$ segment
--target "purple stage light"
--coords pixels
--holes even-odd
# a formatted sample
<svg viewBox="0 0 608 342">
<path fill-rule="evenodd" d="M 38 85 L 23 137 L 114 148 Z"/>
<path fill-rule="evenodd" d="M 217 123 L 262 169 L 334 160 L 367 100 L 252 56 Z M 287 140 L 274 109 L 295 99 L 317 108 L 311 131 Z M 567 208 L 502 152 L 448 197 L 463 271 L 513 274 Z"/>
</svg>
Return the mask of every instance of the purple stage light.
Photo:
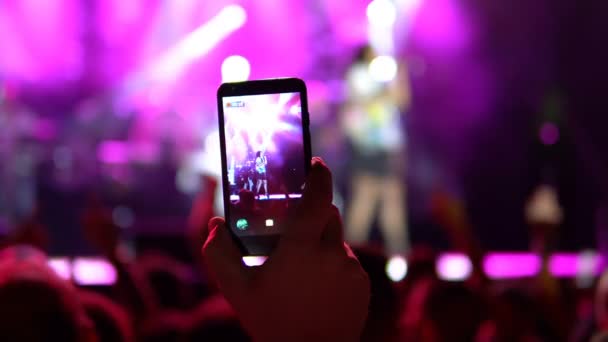
<svg viewBox="0 0 608 342">
<path fill-rule="evenodd" d="M 454 0 L 426 0 L 421 5 L 416 15 L 411 32 L 413 40 L 427 51 L 446 56 L 462 50 L 467 47 L 471 40 L 471 29 L 459 2 Z"/>
<path fill-rule="evenodd" d="M 72 272 L 74 281 L 80 285 L 111 285 L 115 283 L 117 278 L 116 271 L 112 265 L 104 259 L 100 258 L 88 258 L 83 257 L 79 258 L 75 258 L 72 265 Z"/>
<path fill-rule="evenodd" d="M 225 7 L 213 18 L 189 34 L 181 40 L 161 57 L 158 61 L 153 64 L 149 71 L 154 81 L 170 82 L 175 80 L 187 66 L 197 59 L 203 56 L 219 43 L 233 32 L 237 30 L 245 24 L 247 17 L 245 9 L 238 5 L 230 5 Z"/>
<path fill-rule="evenodd" d="M 31 81 L 50 84 L 57 81 L 72 80 L 80 76 L 83 68 L 83 47 L 79 38 L 83 30 L 82 7 L 82 2 L 77 0 L 35 1 L 0 1 L 0 50 L 2 54 L 0 61 L 0 75 L 20 81 Z"/>
<path fill-rule="evenodd" d="M 68 280 L 72 277 L 78 285 L 113 285 L 116 280 L 116 270 L 106 259 L 94 257 L 76 257 L 72 263 L 66 257 L 50 257 L 47 264 L 62 278 Z M 519 253 L 506 253 L 496 252 L 487 254 L 483 261 L 484 269 L 489 278 L 497 280 L 536 276 L 540 270 L 541 260 L 537 254 L 523 252 Z M 601 274 L 603 261 L 600 255 L 594 252 L 584 252 L 582 253 L 557 253 L 551 256 L 549 266 L 551 274 L 557 277 L 570 278 L 582 276 L 594 277 Z M 469 277 L 472 271 L 472 265 L 468 257 L 464 253 L 449 253 L 440 255 L 436 263 L 436 269 L 439 277 L 444 280 L 451 281 L 464 281 Z M 407 262 L 402 258 L 397 256 L 390 259 L 386 267 L 387 274 L 395 281 L 403 279 L 407 272 Z M 248 266 L 258 266 L 263 264 L 267 258 L 262 256 L 243 257 L 243 262 Z"/>
<path fill-rule="evenodd" d="M 567 254 L 563 253 L 553 255 L 550 259 L 549 267 L 552 274 L 557 277 L 569 277 L 576 276 L 578 272 L 579 255 L 575 254 Z"/>
<path fill-rule="evenodd" d="M 538 255 L 530 253 L 490 253 L 485 256 L 483 263 L 485 272 L 489 278 L 494 279 L 515 278 L 536 276 L 541 268 L 541 260 Z"/>
<path fill-rule="evenodd" d="M 125 164 L 129 162 L 130 158 L 130 154 L 129 147 L 126 142 L 118 141 L 114 141 L 108 140 L 100 143 L 97 153 L 98 158 L 101 162 L 109 164 Z"/>
</svg>

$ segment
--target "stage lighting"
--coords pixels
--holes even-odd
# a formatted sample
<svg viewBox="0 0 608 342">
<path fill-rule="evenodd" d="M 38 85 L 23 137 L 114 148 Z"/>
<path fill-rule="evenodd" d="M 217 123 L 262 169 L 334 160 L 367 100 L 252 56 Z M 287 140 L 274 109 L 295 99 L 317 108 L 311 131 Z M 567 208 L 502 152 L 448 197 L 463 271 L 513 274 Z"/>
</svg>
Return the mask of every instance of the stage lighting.
<svg viewBox="0 0 608 342">
<path fill-rule="evenodd" d="M 249 78 L 250 72 L 250 65 L 249 61 L 245 58 L 241 56 L 237 55 L 233 55 L 226 58 L 222 63 L 221 68 L 222 82 L 238 82 L 245 81 Z"/>
<path fill-rule="evenodd" d="M 420 0 L 396 0 L 397 7 L 402 11 L 408 14 L 412 14 L 413 13 L 417 10 L 420 5 Z"/>
<path fill-rule="evenodd" d="M 130 155 L 129 146 L 126 141 L 111 140 L 101 141 L 98 147 L 97 154 L 98 159 L 102 162 L 108 164 L 124 164 L 128 163 L 130 159 Z"/>
<path fill-rule="evenodd" d="M 532 277 L 538 274 L 541 268 L 541 258 L 537 254 L 527 253 L 518 253 L 490 253 L 485 256 L 483 262 L 483 267 L 487 276 L 491 279 L 519 278 Z"/>
<path fill-rule="evenodd" d="M 385 270 L 388 277 L 394 282 L 398 282 L 404 279 L 407 273 L 408 268 L 406 260 L 402 257 L 397 255 L 390 258 L 386 265 Z"/>
<path fill-rule="evenodd" d="M 378 56 L 371 61 L 369 65 L 369 72 L 372 78 L 377 81 L 384 82 L 390 82 L 396 77 L 398 68 L 397 63 L 393 57 L 387 56 Z"/>
<path fill-rule="evenodd" d="M 367 10 L 366 12 L 370 25 L 375 26 L 387 27 L 391 27 L 394 23 L 396 19 L 397 15 L 396 7 L 392 1 L 388 0 L 374 0 L 367 6 Z"/>
<path fill-rule="evenodd" d="M 464 281 L 471 275 L 473 267 L 471 261 L 466 255 L 457 253 L 447 253 L 449 254 L 444 254 L 439 257 L 436 264 L 436 271 L 439 278 L 448 281 Z"/>
<path fill-rule="evenodd" d="M 117 274 L 115 269 L 112 264 L 105 260 L 100 258 L 82 257 L 75 258 L 72 264 L 72 273 L 75 283 L 81 285 L 112 285 L 116 282 Z"/>
<path fill-rule="evenodd" d="M 150 69 L 152 79 L 159 81 L 168 81 L 175 80 L 186 66 L 187 66 L 195 60 L 203 56 L 225 38 L 245 24 L 247 16 L 244 8 L 238 5 L 230 5 L 225 7 L 214 17 L 187 35 L 161 57 L 158 62 L 153 64 Z"/>
</svg>

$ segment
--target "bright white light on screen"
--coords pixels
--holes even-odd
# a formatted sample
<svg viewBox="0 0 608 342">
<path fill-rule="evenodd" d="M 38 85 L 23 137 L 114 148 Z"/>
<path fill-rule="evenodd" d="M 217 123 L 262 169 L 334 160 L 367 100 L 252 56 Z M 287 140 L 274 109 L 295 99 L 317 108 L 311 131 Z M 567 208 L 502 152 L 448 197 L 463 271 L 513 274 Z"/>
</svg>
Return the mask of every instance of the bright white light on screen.
<svg viewBox="0 0 608 342">
<path fill-rule="evenodd" d="M 374 0 L 367 6 L 367 10 L 366 12 L 370 25 L 376 26 L 380 26 L 389 27 L 393 25 L 396 19 L 397 15 L 397 11 L 395 6 L 392 1 L 388 0 Z"/>
<path fill-rule="evenodd" d="M 389 259 L 386 265 L 385 269 L 386 273 L 391 280 L 395 282 L 400 281 L 404 279 L 407 273 L 408 267 L 405 258 L 398 256 L 394 256 Z"/>
<path fill-rule="evenodd" d="M 249 77 L 251 69 L 249 61 L 245 58 L 241 56 L 237 55 L 233 55 L 226 58 L 222 63 L 221 68 L 222 82 L 235 82 L 246 81 Z"/>
<path fill-rule="evenodd" d="M 242 258 L 242 259 L 246 266 L 252 267 L 253 266 L 258 266 L 262 265 L 266 261 L 267 257 L 263 256 L 246 256 Z"/>
<path fill-rule="evenodd" d="M 383 82 L 387 82 L 391 81 L 396 77 L 397 73 L 398 67 L 397 63 L 393 57 L 387 56 L 378 56 L 371 61 L 369 67 L 369 72 L 372 77 L 377 81 Z"/>
</svg>

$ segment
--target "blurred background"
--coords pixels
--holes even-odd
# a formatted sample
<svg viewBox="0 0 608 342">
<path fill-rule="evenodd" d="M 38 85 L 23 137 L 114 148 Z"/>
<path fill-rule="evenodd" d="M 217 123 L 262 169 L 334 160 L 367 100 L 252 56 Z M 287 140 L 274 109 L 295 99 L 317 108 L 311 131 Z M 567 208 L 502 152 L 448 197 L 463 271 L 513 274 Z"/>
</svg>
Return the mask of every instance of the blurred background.
<svg viewBox="0 0 608 342">
<path fill-rule="evenodd" d="M 348 237 L 353 241 L 382 245 L 392 226 L 401 231 L 390 251 L 406 254 L 422 245 L 447 257 L 443 275 L 457 280 L 467 279 L 475 262 L 470 246 L 483 253 L 485 272 L 497 278 L 522 277 L 538 274 L 547 255 L 553 275 L 584 279 L 590 287 L 604 265 L 608 249 L 608 121 L 605 104 L 608 87 L 607 2 L 588 0 L 487 1 L 475 0 L 355 0 L 349 1 L 155 0 L 0 0 L 0 232 L 6 241 L 37 240 L 67 278 L 79 273 L 83 283 L 104 284 L 117 276 L 83 229 L 83 215 L 93 208 L 104 208 L 117 232 L 117 243 L 131 259 L 152 249 L 186 262 L 194 258 L 186 247 L 192 208 L 203 198 L 210 202 L 203 216 L 223 213 L 216 184 L 220 169 L 215 91 L 221 82 L 291 76 L 303 78 L 308 84 L 314 154 L 324 158 L 334 173 L 336 201 L 349 224 L 362 226 Z M 390 115 L 363 113 L 368 104 L 357 100 L 367 90 L 358 88 L 357 67 L 364 64 L 367 76 L 383 90 L 398 89 L 399 99 L 384 99 L 393 109 Z M 377 188 L 394 190 L 391 199 L 369 192 Z M 357 59 L 363 45 L 370 45 L 375 55 Z M 373 208 L 366 217 L 353 216 L 353 208 Z M 397 273 L 405 273 L 408 266 L 396 263 Z M 365 151 L 371 144 L 377 153 L 371 157 Z M 374 141 L 365 138 L 377 133 Z"/>
<path fill-rule="evenodd" d="M 346 235 L 372 282 L 372 301 L 362 341 L 587 341 L 605 339 L 608 327 L 608 109 L 608 2 L 604 0 L 361 0 L 339 1 L 303 0 L 172 0 L 0 0 L 0 248 L 0 322 L 0 339 L 13 340 L 2 329 L 20 324 L 25 333 L 39 332 L 47 339 L 46 326 L 63 333 L 68 330 L 28 311 L 53 307 L 53 295 L 25 286 L 9 287 L 11 275 L 19 283 L 45 271 L 31 271 L 40 260 L 57 277 L 78 286 L 78 295 L 101 341 L 248 341 L 246 334 L 208 276 L 200 252 L 209 218 L 222 214 L 219 143 L 215 92 L 221 82 L 292 76 L 304 79 L 308 85 L 313 153 L 324 158 L 334 173 L 334 200 L 344 216 Z M 261 260 L 246 259 L 251 266 Z"/>
</svg>

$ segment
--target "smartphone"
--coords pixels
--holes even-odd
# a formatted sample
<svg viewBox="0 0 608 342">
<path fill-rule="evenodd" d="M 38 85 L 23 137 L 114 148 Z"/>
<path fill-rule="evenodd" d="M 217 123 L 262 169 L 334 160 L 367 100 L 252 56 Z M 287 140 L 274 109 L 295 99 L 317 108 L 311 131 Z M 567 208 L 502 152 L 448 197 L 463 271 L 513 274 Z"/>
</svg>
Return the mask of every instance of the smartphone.
<svg viewBox="0 0 608 342">
<path fill-rule="evenodd" d="M 217 94 L 222 170 L 223 195 L 226 222 L 235 241 L 239 246 L 244 256 L 268 256 L 276 246 L 283 230 L 293 216 L 302 195 L 306 177 L 310 169 L 311 153 L 306 83 L 296 78 L 284 78 L 282 79 L 256 80 L 236 83 L 224 83 L 219 88 Z"/>
</svg>

